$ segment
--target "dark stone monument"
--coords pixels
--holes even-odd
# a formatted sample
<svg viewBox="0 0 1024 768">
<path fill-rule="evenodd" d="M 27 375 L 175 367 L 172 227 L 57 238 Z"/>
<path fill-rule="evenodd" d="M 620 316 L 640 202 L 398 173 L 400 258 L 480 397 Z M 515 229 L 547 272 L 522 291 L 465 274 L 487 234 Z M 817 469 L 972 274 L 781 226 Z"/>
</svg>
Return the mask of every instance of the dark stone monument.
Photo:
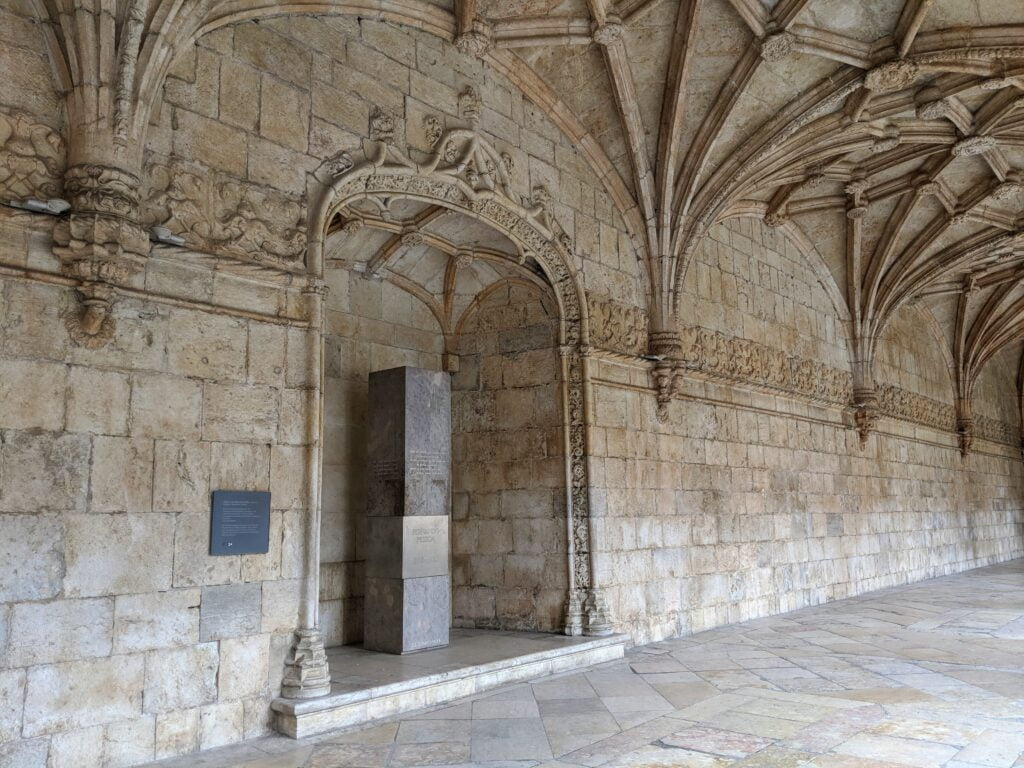
<svg viewBox="0 0 1024 768">
<path fill-rule="evenodd" d="M 450 375 L 407 366 L 369 374 L 367 543 L 364 648 L 371 650 L 405 653 L 448 645 L 450 620 L 449 535 L 451 429 Z"/>
</svg>

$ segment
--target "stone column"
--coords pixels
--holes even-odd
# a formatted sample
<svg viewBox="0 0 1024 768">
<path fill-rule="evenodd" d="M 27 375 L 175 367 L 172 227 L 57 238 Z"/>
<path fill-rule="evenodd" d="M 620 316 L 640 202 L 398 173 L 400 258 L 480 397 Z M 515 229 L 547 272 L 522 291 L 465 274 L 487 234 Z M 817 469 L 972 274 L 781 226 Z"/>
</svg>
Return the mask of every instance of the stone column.
<svg viewBox="0 0 1024 768">
<path fill-rule="evenodd" d="M 367 543 L 364 648 L 392 653 L 404 653 L 448 645 L 450 619 L 449 532 L 451 436 L 450 378 L 447 373 L 404 367 L 369 374 Z"/>
<path fill-rule="evenodd" d="M 331 689 L 330 672 L 319 624 L 319 590 L 321 507 L 324 376 L 323 355 L 323 334 L 327 286 L 318 278 L 311 278 L 303 292 L 307 299 L 310 322 L 310 341 L 307 359 L 307 377 L 310 384 L 307 405 L 307 461 L 306 465 L 307 523 L 305 531 L 305 573 L 299 626 L 294 644 L 285 662 L 285 672 L 282 682 L 282 697 L 304 699 L 329 694 Z"/>
</svg>

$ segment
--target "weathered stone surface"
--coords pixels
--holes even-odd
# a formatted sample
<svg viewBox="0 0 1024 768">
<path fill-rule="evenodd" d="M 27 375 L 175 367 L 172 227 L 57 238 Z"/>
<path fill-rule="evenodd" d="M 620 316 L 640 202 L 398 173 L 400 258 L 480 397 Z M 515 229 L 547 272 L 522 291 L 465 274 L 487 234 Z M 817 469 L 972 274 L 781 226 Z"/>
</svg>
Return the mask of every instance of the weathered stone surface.
<svg viewBox="0 0 1024 768">
<path fill-rule="evenodd" d="M 11 666 L 24 666 L 108 656 L 112 648 L 113 601 L 108 599 L 86 599 L 82 600 L 61 600 L 45 603 L 26 603 L 13 606 L 8 660 Z"/>
<path fill-rule="evenodd" d="M 212 584 L 225 584 L 240 579 L 240 556 L 210 556 L 209 551 L 210 525 L 210 511 L 181 513 L 177 517 L 173 543 L 174 560 L 173 567 L 173 584 L 175 588 L 200 586 Z"/>
<path fill-rule="evenodd" d="M 116 598 L 113 621 L 113 641 L 115 653 L 126 653 L 189 645 L 197 642 L 199 635 L 199 619 L 200 589 L 181 589 L 172 591 L 134 595 L 121 595 Z"/>
<path fill-rule="evenodd" d="M 238 699 L 259 694 L 267 688 L 269 669 L 269 635 L 254 635 L 252 636 L 222 639 L 220 643 L 220 665 L 217 678 L 218 696 L 219 701 Z"/>
<path fill-rule="evenodd" d="M 298 613 L 301 602 L 301 591 L 302 583 L 300 579 L 279 579 L 281 580 L 264 582 L 262 593 L 262 610 L 261 631 L 276 633 L 293 631 L 298 628 Z"/>
<path fill-rule="evenodd" d="M 88 728 L 55 734 L 50 739 L 49 761 L 48 768 L 79 768 L 84 765 L 102 765 L 104 750 L 104 727 L 99 725 Z"/>
<path fill-rule="evenodd" d="M 153 487 L 153 441 L 149 439 L 138 439 L 98 436 L 93 439 L 90 512 L 146 512 L 152 510 Z"/>
<path fill-rule="evenodd" d="M 209 509 L 210 444 L 205 442 L 175 441 L 159 441 L 155 442 L 153 484 L 153 510 L 157 512 L 203 512 Z"/>
<path fill-rule="evenodd" d="M 66 427 L 70 432 L 87 432 L 104 435 L 124 435 L 128 428 L 130 382 L 127 374 L 75 366 L 69 370 Z"/>
<path fill-rule="evenodd" d="M 199 748 L 199 733 L 200 711 L 199 707 L 190 709 L 161 713 L 156 716 L 155 751 L 155 759 L 163 759 L 189 753 Z"/>
<path fill-rule="evenodd" d="M 152 760 L 154 755 L 155 717 L 151 715 L 105 726 L 104 736 L 103 765 L 109 768 L 125 768 Z"/>
<path fill-rule="evenodd" d="M 4 433 L 0 453 L 0 474 L 5 480 L 0 486 L 0 511 L 35 513 L 45 511 L 63 512 L 70 511 L 85 511 L 90 446 L 88 436 L 70 434 L 12 431 Z"/>
<path fill-rule="evenodd" d="M 210 704 L 200 709 L 199 740 L 200 749 L 210 749 L 239 741 L 242 737 L 244 709 L 242 701 Z"/>
<path fill-rule="evenodd" d="M 7 428 L 61 430 L 64 421 L 65 393 L 67 378 L 67 367 L 57 363 L 23 360 L 6 360 L 4 364 L 4 374 L 0 379 L 0 424 Z"/>
<path fill-rule="evenodd" d="M 268 446 L 239 443 L 228 443 L 214 442 L 211 447 L 211 461 L 210 490 L 241 490 L 264 491 L 270 490 L 270 467 L 271 451 Z"/>
<path fill-rule="evenodd" d="M 307 486 L 305 467 L 308 451 L 302 446 L 287 446 L 276 445 L 271 448 L 270 486 L 273 509 L 293 509 L 305 506 L 307 502 L 306 490 Z"/>
<path fill-rule="evenodd" d="M 141 654 L 31 667 L 28 672 L 23 733 L 26 737 L 130 719 L 137 716 L 141 711 L 145 662 Z"/>
<path fill-rule="evenodd" d="M 44 599 L 56 596 L 60 592 L 63 575 L 64 528 L 59 518 L 48 516 L 14 515 L 0 515 L 0 603 Z"/>
<path fill-rule="evenodd" d="M 169 545 L 174 539 L 174 520 L 172 516 L 161 514 L 90 514 L 69 516 L 66 520 L 66 570 L 64 585 L 66 596 L 79 597 L 160 591 L 170 588 L 174 549 Z"/>
<path fill-rule="evenodd" d="M 209 586 L 202 589 L 200 613 L 200 638 L 202 642 L 224 638 L 256 634 L 260 632 L 262 591 L 260 582 L 219 586 Z"/>
<path fill-rule="evenodd" d="M 202 385 L 195 381 L 167 376 L 134 376 L 132 384 L 131 432 L 134 436 L 167 439 L 198 440 L 200 436 L 200 421 L 202 405 Z"/>
<path fill-rule="evenodd" d="M 0 744 L 0 766 L 14 768 L 48 768 L 47 764 L 48 744 L 47 739 L 37 739 L 17 741 L 5 744 Z"/>
<path fill-rule="evenodd" d="M 204 389 L 203 410 L 203 438 L 207 440 L 266 443 L 272 442 L 276 436 L 278 411 L 277 390 L 261 386 L 207 384 Z"/>
<path fill-rule="evenodd" d="M 0 671 L 0 744 L 11 741 L 19 737 L 21 732 L 25 682 L 27 673 L 22 669 Z"/>
<path fill-rule="evenodd" d="M 172 370 L 184 376 L 223 381 L 239 381 L 245 379 L 247 339 L 247 324 L 233 318 L 185 311 L 173 311 L 170 318 L 168 345 L 168 360 Z"/>
<path fill-rule="evenodd" d="M 158 713 L 189 708 L 212 702 L 217 698 L 218 643 L 202 642 L 191 647 L 147 652 L 143 710 L 148 713 Z"/>
</svg>

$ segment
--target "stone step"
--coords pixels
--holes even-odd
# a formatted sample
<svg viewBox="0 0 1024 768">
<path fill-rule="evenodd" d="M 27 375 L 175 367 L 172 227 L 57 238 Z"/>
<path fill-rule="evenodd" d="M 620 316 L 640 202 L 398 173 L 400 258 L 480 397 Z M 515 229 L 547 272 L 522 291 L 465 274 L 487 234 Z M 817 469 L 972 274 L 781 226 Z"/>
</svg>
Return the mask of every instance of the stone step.
<svg viewBox="0 0 1024 768">
<path fill-rule="evenodd" d="M 372 652 L 352 645 L 327 651 L 332 673 L 332 694 L 314 699 L 302 700 L 278 698 L 272 702 L 276 730 L 294 738 L 301 738 L 340 728 L 358 725 L 417 709 L 443 704 L 506 684 L 534 679 L 621 658 L 629 636 L 577 637 L 536 633 L 453 629 L 449 647 L 407 655 L 395 655 Z"/>
</svg>

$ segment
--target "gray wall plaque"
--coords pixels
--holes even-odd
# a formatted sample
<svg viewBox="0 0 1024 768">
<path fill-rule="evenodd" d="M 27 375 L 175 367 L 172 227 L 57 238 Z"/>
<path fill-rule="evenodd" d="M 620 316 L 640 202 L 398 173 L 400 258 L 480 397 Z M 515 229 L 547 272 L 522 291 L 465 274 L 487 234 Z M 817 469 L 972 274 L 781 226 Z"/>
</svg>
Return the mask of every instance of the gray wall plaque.
<svg viewBox="0 0 1024 768">
<path fill-rule="evenodd" d="M 270 493 L 253 491 L 229 491 L 219 490 L 213 492 L 210 541 L 210 555 L 230 555 L 267 553 L 269 549 Z"/>
</svg>

